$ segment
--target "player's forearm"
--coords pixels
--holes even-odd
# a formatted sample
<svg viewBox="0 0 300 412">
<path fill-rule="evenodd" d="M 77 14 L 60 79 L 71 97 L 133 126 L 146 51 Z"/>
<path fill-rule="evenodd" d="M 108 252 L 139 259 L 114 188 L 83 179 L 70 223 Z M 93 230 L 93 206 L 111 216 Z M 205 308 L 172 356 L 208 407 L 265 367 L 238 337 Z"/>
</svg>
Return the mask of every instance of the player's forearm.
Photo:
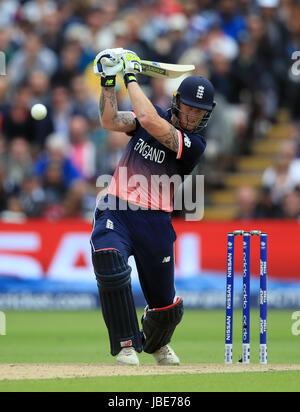
<svg viewBox="0 0 300 412">
<path fill-rule="evenodd" d="M 102 87 L 99 106 L 101 123 L 103 128 L 110 130 L 128 133 L 136 129 L 136 123 L 135 118 L 132 112 L 128 112 L 118 111 L 117 99 L 115 89 L 111 87 L 107 88 Z"/>
<path fill-rule="evenodd" d="M 131 102 L 136 115 L 142 127 L 148 131 L 152 136 L 162 144 L 177 153 L 179 147 L 178 132 L 174 126 L 170 123 L 160 117 L 157 112 L 154 106 L 143 92 L 139 85 L 135 82 L 128 83 L 128 90 L 130 97 Z"/>
<path fill-rule="evenodd" d="M 112 87 L 107 87 L 109 88 L 102 87 L 101 90 L 100 100 L 99 105 L 100 117 L 101 123 L 104 128 L 109 128 L 114 122 L 114 120 L 117 116 L 118 111 L 116 95 L 115 89 Z"/>
<path fill-rule="evenodd" d="M 144 93 L 139 85 L 135 82 L 128 83 L 128 91 L 131 103 L 136 116 L 139 121 L 141 125 L 147 129 L 147 125 L 150 124 L 156 120 L 158 115 L 155 108 L 151 102 Z"/>
</svg>

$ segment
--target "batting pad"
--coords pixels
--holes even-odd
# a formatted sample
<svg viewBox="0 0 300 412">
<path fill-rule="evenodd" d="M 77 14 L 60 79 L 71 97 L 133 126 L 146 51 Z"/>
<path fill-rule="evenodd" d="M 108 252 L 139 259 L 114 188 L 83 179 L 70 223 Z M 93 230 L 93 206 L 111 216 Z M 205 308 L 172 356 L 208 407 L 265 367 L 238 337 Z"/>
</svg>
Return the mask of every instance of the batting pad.
<svg viewBox="0 0 300 412">
<path fill-rule="evenodd" d="M 104 320 L 108 330 L 110 340 L 111 354 L 114 356 L 118 354 L 123 347 L 133 346 L 137 352 L 141 352 L 143 348 L 142 345 L 142 336 L 139 328 L 134 301 L 132 293 L 130 275 L 131 269 L 128 265 L 119 251 L 112 249 L 102 250 L 93 253 L 93 263 L 95 271 Z"/>
<path fill-rule="evenodd" d="M 180 322 L 182 318 L 184 310 L 183 306 L 183 302 L 181 298 L 178 298 L 175 303 L 165 308 L 150 309 L 146 306 L 144 317 L 143 315 L 142 320 L 144 339 L 144 351 L 148 353 L 152 353 L 164 346 L 170 342 L 176 327 Z"/>
</svg>

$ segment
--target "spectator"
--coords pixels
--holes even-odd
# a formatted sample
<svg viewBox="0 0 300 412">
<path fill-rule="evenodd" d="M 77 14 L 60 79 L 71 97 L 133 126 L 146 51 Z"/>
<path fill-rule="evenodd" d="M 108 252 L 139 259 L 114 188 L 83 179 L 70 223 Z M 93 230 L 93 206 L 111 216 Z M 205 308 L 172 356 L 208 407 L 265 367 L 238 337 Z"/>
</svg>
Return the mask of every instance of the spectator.
<svg viewBox="0 0 300 412">
<path fill-rule="evenodd" d="M 187 50 L 183 53 L 178 61 L 178 64 L 192 64 L 196 67 L 194 73 L 197 75 L 208 78 L 210 77 L 210 70 L 209 66 L 208 57 L 206 53 L 202 49 L 201 44 L 202 46 L 202 41 L 200 38 L 198 42 L 193 47 L 187 48 Z M 172 93 L 178 86 L 178 79 L 176 79 L 176 86 L 172 88 Z M 174 79 L 166 79 L 166 84 L 170 83 L 170 80 L 173 81 Z M 171 95 L 173 94 L 169 93 Z"/>
<path fill-rule="evenodd" d="M 54 87 L 63 85 L 69 89 L 70 83 L 72 78 L 79 73 L 79 63 L 81 56 L 81 51 L 80 44 L 75 41 L 66 41 L 63 46 L 61 51 L 59 64 L 55 72 L 52 77 L 52 84 Z"/>
<path fill-rule="evenodd" d="M 8 198 L 7 202 L 7 206 L 5 210 L 4 211 L 0 213 L 0 216 L 1 220 L 6 222 L 7 223 L 21 223 L 25 221 L 26 220 L 26 216 L 22 208 L 22 206 L 20 200 L 18 196 L 12 196 Z"/>
<path fill-rule="evenodd" d="M 92 49 L 93 44 L 91 43 L 90 34 L 88 28 L 84 25 L 80 23 L 76 23 L 68 26 L 68 27 L 64 33 L 64 41 L 70 43 L 74 43 L 80 51 L 80 58 L 77 63 L 77 67 L 81 73 L 88 65 L 95 57 L 95 53 Z"/>
<path fill-rule="evenodd" d="M 250 219 L 254 217 L 255 215 L 255 211 L 257 200 L 257 194 L 256 190 L 252 187 L 246 187 L 246 186 L 238 189 L 236 198 L 237 210 L 236 218 L 239 219 Z"/>
<path fill-rule="evenodd" d="M 283 216 L 283 212 L 281 208 L 281 205 L 275 204 L 273 203 L 271 189 L 266 187 L 262 187 L 259 192 L 258 199 L 254 216 L 256 218 L 282 218 Z"/>
<path fill-rule="evenodd" d="M 10 107 L 8 97 L 8 89 L 9 85 L 8 80 L 5 76 L 0 76 L 0 132 L 2 129 L 3 121 L 4 117 L 8 114 Z"/>
<path fill-rule="evenodd" d="M 1 164 L 0 162 L 0 212 L 4 211 L 6 209 L 7 201 L 7 190 L 5 178 L 5 171 L 4 164 Z"/>
<path fill-rule="evenodd" d="M 262 185 L 270 189 L 271 191 L 272 199 L 275 204 L 279 204 L 286 195 L 294 190 L 300 183 L 300 161 L 296 159 L 296 146 L 292 141 L 288 141 L 281 144 L 273 166 L 267 168 L 263 174 L 262 181 Z"/>
<path fill-rule="evenodd" d="M 67 191 L 67 187 L 65 183 L 63 168 L 61 162 L 52 161 L 48 166 L 44 173 L 42 183 L 43 183 L 43 187 L 45 194 L 46 204 L 51 206 L 52 205 L 60 205 L 62 202 Z"/>
<path fill-rule="evenodd" d="M 295 190 L 283 197 L 282 206 L 284 217 L 288 219 L 300 219 L 300 196 L 298 191 Z"/>
<path fill-rule="evenodd" d="M 300 156 L 300 121 L 292 124 L 292 128 L 291 137 L 292 141 L 295 143 L 296 147 L 296 156 L 299 160 Z"/>
<path fill-rule="evenodd" d="M 216 100 L 218 103 L 213 114 L 213 121 L 209 123 L 205 133 L 207 140 L 207 147 L 205 157 L 205 173 L 206 177 L 211 184 L 218 187 L 224 178 L 224 171 L 232 169 L 235 165 L 235 156 L 238 154 L 239 144 L 237 137 L 237 128 L 235 123 L 239 116 L 235 116 L 235 112 L 230 104 L 220 95 L 216 95 Z M 221 129 L 223 133 L 219 133 Z"/>
<path fill-rule="evenodd" d="M 232 76 L 231 71 L 231 63 L 229 59 L 222 53 L 215 53 L 211 55 L 211 76 L 210 78 L 217 92 L 221 94 L 229 103 L 236 103 L 233 92 L 234 88 Z"/>
<path fill-rule="evenodd" d="M 200 5 L 198 1 L 196 0 L 184 0 L 181 5 L 183 9 L 183 13 L 185 14 L 187 18 L 191 19 L 194 16 L 198 14 L 199 11 L 200 13 Z"/>
<path fill-rule="evenodd" d="M 287 51 L 287 45 L 289 41 L 289 33 L 287 29 L 278 17 L 278 9 L 280 2 L 279 0 L 258 0 L 259 9 L 262 17 L 264 30 L 263 36 L 258 44 L 257 57 L 264 65 L 264 70 L 272 76 L 274 89 L 276 93 L 277 103 L 279 107 L 290 98 L 286 95 L 287 85 L 287 74 L 290 67 L 289 57 Z"/>
<path fill-rule="evenodd" d="M 71 88 L 74 107 L 74 112 L 79 114 L 90 120 L 99 122 L 99 105 L 97 101 L 93 98 L 89 92 L 89 90 L 86 85 L 84 76 L 80 75 L 77 75 L 72 78 L 71 84 Z"/>
<path fill-rule="evenodd" d="M 240 103 L 247 103 L 254 102 L 257 94 L 262 92 L 264 84 L 263 85 L 262 74 L 263 68 L 259 61 L 256 60 L 256 46 L 255 41 L 247 34 L 245 34 L 239 38 L 239 54 L 236 59 L 232 63 L 231 69 L 232 77 L 232 84 L 233 90 L 231 98 L 233 102 Z"/>
<path fill-rule="evenodd" d="M 0 164 L 0 212 L 4 211 L 7 209 L 9 196 L 10 197 L 18 195 L 17 194 L 17 189 L 8 179 L 6 175 L 6 170 L 4 164 Z"/>
<path fill-rule="evenodd" d="M 11 143 L 8 153 L 6 165 L 7 176 L 9 180 L 19 187 L 22 185 L 24 177 L 29 175 L 31 171 L 32 163 L 32 158 L 29 144 L 24 138 L 20 137 L 16 137 Z"/>
<path fill-rule="evenodd" d="M 0 135 L 0 165 L 5 165 L 7 153 L 7 147 L 6 140 L 3 135 Z"/>
<path fill-rule="evenodd" d="M 244 16 L 237 14 L 237 0 L 220 0 L 220 9 L 221 25 L 222 29 L 227 35 L 231 37 L 237 41 L 240 36 L 246 29 L 246 22 Z"/>
<path fill-rule="evenodd" d="M 154 104 L 166 110 L 171 107 L 170 106 L 171 102 L 170 96 L 166 93 L 165 85 L 165 81 L 163 79 L 159 79 L 153 78 L 150 83 L 151 85 L 151 94 L 152 92 L 151 100 Z"/>
<path fill-rule="evenodd" d="M 47 0 L 37 0 L 33 1 L 31 0 L 27 2 L 26 2 L 24 6 L 23 11 L 25 19 L 35 24 L 40 25 L 43 21 L 44 17 L 53 12 L 56 11 L 56 5 L 55 1 Z"/>
<path fill-rule="evenodd" d="M 44 15 L 42 22 L 43 27 L 41 27 L 42 40 L 46 47 L 50 49 L 58 55 L 59 55 L 63 44 L 62 21 L 62 17 L 60 13 L 56 10 L 57 11 L 50 12 Z"/>
<path fill-rule="evenodd" d="M 41 155 L 34 167 L 34 174 L 43 179 L 46 175 L 46 182 L 50 177 L 50 182 L 55 181 L 55 184 L 59 183 L 60 187 L 64 187 L 69 188 L 75 181 L 81 177 L 79 172 L 68 156 L 68 151 L 69 147 L 64 138 L 57 134 L 53 134 L 48 137 L 46 144 L 46 153 Z M 61 177 L 61 183 L 59 180 L 58 175 Z M 54 171 L 56 167 L 58 171 Z M 51 167 L 50 171 L 47 170 Z"/>
<path fill-rule="evenodd" d="M 132 40 L 131 36 L 129 22 L 128 24 L 127 20 L 123 19 L 112 23 L 112 31 L 114 38 L 114 47 L 118 47 L 116 48 L 122 47 L 125 49 L 134 49 L 139 45 L 135 44 L 131 44 L 131 40 Z"/>
<path fill-rule="evenodd" d="M 83 211 L 83 207 L 87 190 L 87 185 L 83 182 L 76 182 L 70 189 L 64 199 L 63 204 L 63 218 L 78 218 L 82 217 Z"/>
<path fill-rule="evenodd" d="M 52 161 L 48 166 L 42 178 L 43 190 L 45 194 L 45 199 L 46 207 L 42 216 L 50 220 L 55 220 L 59 219 L 63 217 L 63 206 L 62 204 L 68 189 L 66 183 L 65 185 L 65 180 L 63 166 L 61 162 Z"/>
<path fill-rule="evenodd" d="M 239 51 L 237 41 L 223 31 L 221 27 L 220 23 L 217 19 L 211 26 L 208 32 L 204 38 L 202 43 L 205 50 L 209 55 L 220 54 L 229 61 L 231 61 L 237 57 Z"/>
<path fill-rule="evenodd" d="M 113 31 L 109 24 L 111 19 L 105 12 L 104 8 L 100 6 L 89 9 L 85 20 L 90 33 L 91 44 L 96 54 L 100 48 L 106 49 L 113 46 L 115 40 Z"/>
<path fill-rule="evenodd" d="M 68 133 L 69 135 L 69 130 L 71 119 L 74 114 L 74 110 L 73 103 L 70 97 L 70 93 L 67 87 L 60 85 L 55 87 L 52 91 L 52 100 L 51 105 L 52 109 L 50 114 L 53 124 L 54 131 L 67 139 Z"/>
<path fill-rule="evenodd" d="M 14 17 L 17 12 L 17 9 L 19 5 L 17 0 L 2 0 L 0 4 L 0 26 L 3 27 L 7 28 L 8 27 L 12 24 Z"/>
<path fill-rule="evenodd" d="M 108 133 L 107 139 L 100 144 L 97 158 L 98 162 L 97 169 L 99 174 L 104 174 L 113 175 L 113 174 L 118 163 L 121 158 L 124 149 L 131 138 L 123 133 L 112 131 Z"/>
<path fill-rule="evenodd" d="M 46 197 L 45 192 L 38 177 L 29 175 L 29 177 L 25 177 L 22 186 L 20 194 L 20 201 L 23 209 L 27 217 L 32 218 L 37 218 L 42 216 L 46 205 Z"/>
<path fill-rule="evenodd" d="M 11 60 L 8 68 L 8 72 L 11 84 L 14 88 L 26 80 L 31 71 L 35 69 L 45 71 L 49 76 L 53 75 L 57 67 L 58 61 L 57 57 L 53 51 L 43 46 L 40 39 L 36 33 L 31 33 L 27 36 L 24 48 L 17 51 Z"/>
<path fill-rule="evenodd" d="M 95 167 L 95 148 L 93 143 L 89 141 L 88 130 L 88 122 L 84 117 L 80 116 L 74 116 L 71 121 L 70 126 L 70 158 L 72 162 L 83 177 L 88 180 L 95 176 L 96 172 Z"/>
<path fill-rule="evenodd" d="M 239 38 L 240 51 L 238 57 L 232 62 L 231 69 L 231 89 L 230 98 L 231 102 L 239 105 L 243 105 L 247 114 L 247 120 L 244 131 L 240 135 L 240 153 L 250 154 L 251 150 L 250 146 L 254 137 L 259 137 L 259 132 L 264 118 L 263 115 L 264 107 L 269 103 L 265 97 L 270 95 L 268 88 L 268 84 L 265 80 L 262 64 L 256 58 L 256 42 L 247 34 Z"/>
<path fill-rule="evenodd" d="M 27 87 L 23 87 L 19 89 L 11 107 L 3 119 L 3 133 L 9 142 L 16 137 L 22 136 L 31 144 L 36 144 L 35 122 L 31 116 L 29 106 L 30 97 L 27 96 L 30 91 Z"/>
<path fill-rule="evenodd" d="M 12 30 L 7 28 L 4 28 L 0 23 L 0 51 L 5 54 L 5 66 L 7 66 L 16 49 L 16 45 L 13 44 L 11 39 L 12 35 Z M 1 76 L 5 72 L 6 74 L 6 67 L 1 67 Z"/>
<path fill-rule="evenodd" d="M 188 20 L 184 14 L 173 14 L 167 19 L 168 37 L 171 43 L 171 48 L 170 55 L 172 56 L 173 62 L 177 63 L 179 59 L 186 50 L 188 46 L 187 41 L 185 35 L 188 24 Z"/>
<path fill-rule="evenodd" d="M 50 79 L 48 75 L 44 71 L 40 70 L 34 70 L 30 75 L 28 79 L 28 87 L 30 88 L 32 95 L 31 106 L 37 103 L 40 103 L 49 106 L 50 102 Z"/>
<path fill-rule="evenodd" d="M 51 106 L 50 82 L 49 76 L 45 72 L 36 70 L 37 71 L 33 71 L 28 80 L 28 85 L 32 93 L 32 97 L 30 103 L 30 107 L 37 103 L 44 104 L 48 109 L 48 115 L 44 120 L 34 122 L 35 132 L 35 138 L 38 145 L 42 148 L 44 148 L 46 137 L 54 131 L 54 126 L 50 108 Z"/>
</svg>

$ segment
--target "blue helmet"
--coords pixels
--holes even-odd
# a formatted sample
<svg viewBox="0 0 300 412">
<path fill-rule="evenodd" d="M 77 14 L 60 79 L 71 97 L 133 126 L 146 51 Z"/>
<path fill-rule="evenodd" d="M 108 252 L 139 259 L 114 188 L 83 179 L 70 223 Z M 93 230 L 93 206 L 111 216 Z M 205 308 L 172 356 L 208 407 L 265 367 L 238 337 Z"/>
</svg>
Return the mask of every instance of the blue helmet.
<svg viewBox="0 0 300 412">
<path fill-rule="evenodd" d="M 214 100 L 214 88 L 212 84 L 208 79 L 198 76 L 192 75 L 183 80 L 178 89 L 174 94 L 172 104 L 172 113 L 175 117 L 176 122 L 176 126 L 182 127 L 180 125 L 180 121 L 178 117 L 179 112 L 185 113 L 179 108 L 179 101 L 186 105 L 206 111 L 205 115 L 199 119 L 198 123 L 195 127 L 193 131 L 198 132 L 206 127 L 211 116 L 213 110 L 217 103 Z M 188 115 L 192 117 L 194 116 Z"/>
</svg>

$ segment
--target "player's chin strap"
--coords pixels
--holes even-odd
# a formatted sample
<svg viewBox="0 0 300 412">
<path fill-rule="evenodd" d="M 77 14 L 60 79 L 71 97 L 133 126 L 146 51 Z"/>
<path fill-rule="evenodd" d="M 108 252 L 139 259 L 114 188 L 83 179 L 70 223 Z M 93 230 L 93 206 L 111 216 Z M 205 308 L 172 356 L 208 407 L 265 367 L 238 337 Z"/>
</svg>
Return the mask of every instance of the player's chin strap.
<svg viewBox="0 0 300 412">
<path fill-rule="evenodd" d="M 142 321 L 144 340 L 144 351 L 148 353 L 152 353 L 169 343 L 171 339 L 176 327 L 180 322 L 182 318 L 184 310 L 183 305 L 183 300 L 178 296 L 175 302 L 167 307 L 150 309 L 146 306 Z"/>
<path fill-rule="evenodd" d="M 185 113 L 179 109 L 179 100 L 178 96 L 175 91 L 173 96 L 172 103 L 171 112 L 175 120 L 174 126 L 177 128 L 181 128 L 185 131 L 187 130 L 186 127 L 190 126 L 194 126 L 194 124 L 189 124 L 188 121 L 184 124 L 180 120 L 178 117 L 178 113 L 180 112 L 186 115 L 186 113 Z M 214 101 L 212 110 L 207 110 L 205 114 L 199 121 L 197 125 L 195 126 L 193 130 L 189 130 L 189 132 L 199 132 L 206 128 L 211 117 L 213 111 L 216 105 L 216 101 L 215 103 Z M 189 117 L 197 117 L 199 116 L 187 115 Z"/>
</svg>

